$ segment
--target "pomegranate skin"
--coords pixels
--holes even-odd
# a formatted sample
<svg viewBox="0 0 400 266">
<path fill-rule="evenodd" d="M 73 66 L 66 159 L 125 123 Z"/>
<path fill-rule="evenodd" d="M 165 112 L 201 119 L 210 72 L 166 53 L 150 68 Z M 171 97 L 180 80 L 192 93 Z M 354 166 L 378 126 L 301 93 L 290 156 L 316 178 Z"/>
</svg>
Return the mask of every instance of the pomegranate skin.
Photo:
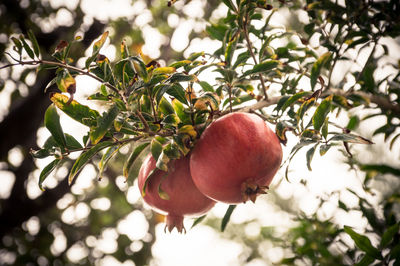
<svg viewBox="0 0 400 266">
<path fill-rule="evenodd" d="M 276 135 L 265 123 L 261 118 L 254 114 L 250 114 L 241 112 L 236 112 L 224 116 L 218 119 L 205 129 L 203 133 L 193 149 L 190 161 L 190 168 L 192 177 L 195 184 L 202 193 L 214 200 L 231 204 L 236 204 L 250 200 L 254 201 L 259 194 L 265 194 L 264 190 L 267 189 L 278 169 L 282 160 L 282 150 L 280 142 Z"/>
<path fill-rule="evenodd" d="M 151 176 L 147 184 L 145 191 L 144 201 L 156 211 L 162 214 L 166 215 L 166 227 L 171 232 L 175 226 L 180 233 L 184 230 L 183 223 L 183 218 L 187 216 L 194 217 L 198 217 L 203 215 L 209 211 L 216 203 L 202 194 L 193 183 L 190 173 L 189 161 L 190 162 L 189 156 L 188 156 L 169 162 L 169 173 L 159 170 Z M 156 168 L 156 162 L 150 153 L 144 161 L 140 169 L 138 179 L 139 188 L 142 193 L 148 175 Z M 168 195 L 169 199 L 162 199 L 159 195 L 159 188 L 161 182 L 161 189 Z"/>
</svg>

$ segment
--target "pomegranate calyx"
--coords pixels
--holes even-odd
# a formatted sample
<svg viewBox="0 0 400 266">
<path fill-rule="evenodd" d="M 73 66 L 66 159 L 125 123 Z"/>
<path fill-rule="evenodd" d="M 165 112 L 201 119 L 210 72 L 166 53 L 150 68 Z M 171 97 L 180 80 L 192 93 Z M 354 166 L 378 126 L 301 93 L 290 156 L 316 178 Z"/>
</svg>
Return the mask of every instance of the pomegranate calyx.
<svg viewBox="0 0 400 266">
<path fill-rule="evenodd" d="M 241 191 L 243 202 L 244 203 L 249 200 L 251 200 L 254 204 L 258 195 L 263 194 L 267 194 L 267 190 L 269 189 L 269 186 L 261 186 L 257 184 L 253 181 L 248 180 L 244 182 L 243 182 L 241 186 Z"/>
<path fill-rule="evenodd" d="M 186 233 L 186 229 L 184 228 L 183 221 L 183 216 L 171 214 L 168 214 L 166 217 L 166 224 L 164 228 L 164 232 L 166 232 L 167 228 L 170 233 L 175 227 L 179 233 Z"/>
</svg>

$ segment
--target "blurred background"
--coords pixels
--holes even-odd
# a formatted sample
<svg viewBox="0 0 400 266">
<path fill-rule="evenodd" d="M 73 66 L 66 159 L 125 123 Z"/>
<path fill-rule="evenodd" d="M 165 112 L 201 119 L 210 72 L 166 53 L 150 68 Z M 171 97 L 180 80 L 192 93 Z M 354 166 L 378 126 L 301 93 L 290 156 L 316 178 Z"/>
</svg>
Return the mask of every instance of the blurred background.
<svg viewBox="0 0 400 266">
<path fill-rule="evenodd" d="M 358 120 L 355 129 L 360 135 L 372 140 L 375 145 L 353 145 L 351 158 L 342 146 L 331 150 L 323 157 L 316 155 L 312 163 L 312 172 L 307 169 L 304 152 L 299 152 L 292 161 L 286 178 L 284 168 L 280 169 L 267 195 L 258 198 L 256 203 L 241 204 L 234 211 L 225 232 L 220 232 L 221 220 L 229 205 L 217 204 L 202 222 L 191 229 L 194 220 L 185 219 L 186 234 L 164 233 L 163 217 L 143 205 L 136 183 L 126 183 L 121 170 L 127 150 L 121 149 L 117 158 L 105 172 L 105 177 L 99 182 L 96 178 L 96 164 L 87 164 L 72 187 L 67 185 L 68 164 L 58 169 L 44 183 L 46 190 L 42 192 L 37 185 L 40 171 L 50 161 L 33 159 L 28 152 L 41 146 L 50 134 L 43 127 L 43 115 L 50 102 L 48 93 L 57 89 L 51 87 L 47 93 L 42 92 L 54 75 L 53 71 L 41 71 L 37 74 L 33 68 L 20 66 L 0 70 L 0 265 L 260 265 L 285 264 L 308 265 L 352 265 L 364 252 L 356 248 L 351 237 L 343 232 L 344 224 L 367 236 L 376 247 L 389 224 L 399 222 L 400 153 L 399 142 L 391 141 L 398 132 L 399 116 L 390 126 L 395 127 L 389 135 L 386 131 L 376 133 L 376 129 L 389 124 L 384 114 L 363 108 L 355 108 L 337 115 L 336 122 L 344 128 L 353 119 L 375 114 L 372 118 L 362 121 Z M 143 54 L 146 59 L 157 59 L 163 66 L 174 60 L 180 60 L 191 53 L 201 51 L 212 53 L 218 48 L 219 43 L 209 37 L 206 31 L 207 21 L 217 22 L 226 15 L 227 7 L 216 0 L 178 1 L 170 8 L 165 0 L 17 0 L 2 0 L 0 4 L 0 58 L 2 66 L 8 62 L 3 52 L 10 49 L 9 36 L 25 34 L 28 29 L 32 29 L 45 56 L 51 54 L 60 40 L 71 40 L 78 35 L 84 37 L 71 52 L 71 57 L 79 58 L 84 50 L 86 56 L 90 55 L 92 42 L 106 30 L 110 31 L 110 37 L 102 51 L 112 61 L 119 56 L 119 45 L 124 38 L 131 50 Z M 300 7 L 294 12 L 277 0 L 270 3 L 279 9 L 270 21 L 276 28 L 301 31 L 307 20 L 307 14 Z M 390 47 L 387 54 L 376 57 L 375 79 L 393 73 L 399 61 L 399 38 L 388 37 L 380 39 Z M 347 86 L 342 73 L 353 67 L 361 69 L 373 47 L 349 52 L 355 59 L 351 65 L 339 62 L 332 76 L 333 83 Z M 75 98 L 88 105 L 96 105 L 84 99 L 100 87 L 98 83 L 85 77 L 78 77 Z M 61 117 L 65 133 L 84 135 L 83 128 L 66 116 Z M 289 136 L 289 140 L 284 150 L 284 159 L 298 140 Z M 84 66 L 84 58 L 75 62 L 77 66 Z M 213 73 L 208 73 L 209 84 L 213 84 Z M 293 0 L 292 6 L 304 4 Z"/>
</svg>

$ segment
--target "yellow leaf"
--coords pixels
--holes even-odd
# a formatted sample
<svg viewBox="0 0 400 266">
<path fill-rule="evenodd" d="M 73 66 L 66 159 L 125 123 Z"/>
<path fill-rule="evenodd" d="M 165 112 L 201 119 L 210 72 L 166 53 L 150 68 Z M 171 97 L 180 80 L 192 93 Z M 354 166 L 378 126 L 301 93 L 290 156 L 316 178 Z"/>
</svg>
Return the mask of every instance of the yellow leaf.
<svg viewBox="0 0 400 266">
<path fill-rule="evenodd" d="M 170 74 L 175 72 L 176 70 L 176 68 L 174 67 L 161 67 L 154 69 L 153 75 L 154 74 Z"/>
<path fill-rule="evenodd" d="M 197 133 L 193 126 L 191 125 L 186 125 L 184 126 L 180 128 L 179 127 L 178 134 L 182 134 L 181 133 L 189 135 L 192 139 L 195 139 L 197 137 Z"/>
</svg>

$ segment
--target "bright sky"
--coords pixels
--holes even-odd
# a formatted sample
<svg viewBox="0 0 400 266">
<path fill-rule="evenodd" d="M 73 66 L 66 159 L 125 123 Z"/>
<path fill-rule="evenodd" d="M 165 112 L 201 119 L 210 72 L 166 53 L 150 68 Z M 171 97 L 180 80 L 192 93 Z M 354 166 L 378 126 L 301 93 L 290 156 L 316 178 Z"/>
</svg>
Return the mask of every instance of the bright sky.
<svg viewBox="0 0 400 266">
<path fill-rule="evenodd" d="M 313 214 L 316 210 L 320 216 L 327 218 L 336 215 L 335 221 L 341 225 L 345 224 L 359 228 L 363 228 L 367 222 L 359 219 L 360 214 L 355 212 L 350 214 L 338 211 L 336 207 L 339 196 L 335 194 L 321 209 L 317 210 L 317 197 L 324 194 L 342 190 L 347 186 L 363 195 L 360 183 L 362 177 L 349 172 L 341 154 L 332 148 L 323 158 L 316 154 L 312 164 L 313 172 L 308 171 L 305 164 L 305 151 L 298 153 L 290 168 L 290 183 L 284 179 L 284 168 L 279 171 L 272 184 L 271 189 L 276 191 L 280 196 L 286 199 L 294 197 L 294 202 L 305 214 Z M 164 234 L 164 224 L 159 224 L 156 229 L 156 242 L 153 247 L 154 265 L 170 266 L 189 265 L 229 266 L 239 265 L 239 257 L 244 248 L 234 241 L 230 240 L 207 226 L 201 224 L 181 235 L 175 232 Z M 133 7 L 130 0 L 83 0 L 81 6 L 88 16 L 86 20 L 88 24 L 94 17 L 102 20 L 116 18 L 120 16 L 129 17 L 139 15 L 135 21 L 142 29 L 146 43 L 142 51 L 155 55 L 160 54 L 159 47 L 166 39 L 147 24 L 152 20 L 151 14 L 145 10 L 143 1 L 134 1 Z M 279 225 L 278 229 L 283 232 L 293 225 L 293 221 L 273 204 L 267 195 L 259 198 L 255 204 L 250 203 L 239 205 L 233 214 L 231 222 L 237 224 L 253 220 L 258 221 L 246 227 L 246 232 L 249 236 L 258 234 L 261 226 L 270 226 Z M 96 246 L 101 252 L 110 253 L 117 249 L 116 236 L 120 233 L 126 234 L 132 241 L 131 250 L 136 251 L 141 249 L 140 240 L 146 239 L 149 225 L 141 211 L 134 211 L 119 222 L 115 229 L 106 229 L 100 239 L 83 239 L 88 245 Z M 168 22 L 171 26 L 178 25 L 177 29 L 171 38 L 171 47 L 177 51 L 182 51 L 189 42 L 187 35 L 192 28 L 202 30 L 206 26 L 193 21 L 183 21 L 172 13 L 168 18 Z M 65 210 L 62 216 L 63 222 L 72 223 L 86 218 L 91 209 L 84 202 L 68 207 L 73 197 L 68 194 L 57 203 L 58 207 Z M 71 189 L 72 193 L 81 194 L 92 187 L 97 170 L 89 164 L 82 172 L 76 183 Z M 78 77 L 76 99 L 85 104 L 93 104 L 83 99 L 98 87 L 98 83 L 86 77 Z M 218 43 L 207 39 L 194 39 L 184 54 L 187 55 L 194 51 L 214 52 Z M 62 114 L 61 122 L 65 131 L 81 139 L 86 128 L 78 124 L 68 117 Z M 0 198 L 7 198 L 15 178 L 8 172 L 0 171 L 2 178 L 2 186 L 0 186 Z M 283 255 L 282 250 L 267 243 L 260 244 L 266 257 L 273 262 L 279 261 Z M 51 247 L 53 254 L 58 254 L 66 248 L 66 240 L 64 234 L 58 229 L 54 229 L 55 241 Z M 34 198 L 42 194 L 36 183 L 41 170 L 36 170 L 27 183 L 29 197 Z M 199 16 L 206 0 L 189 2 L 183 11 L 192 17 Z M 119 184 L 122 191 L 126 191 L 128 200 L 133 203 L 141 199 L 137 187 L 126 187 L 121 176 Z M 81 244 L 77 243 L 67 253 L 71 261 L 76 261 L 87 252 Z M 67 9 L 61 9 L 54 19 L 58 24 L 69 25 L 72 16 Z M 61 177 L 65 175 L 68 169 L 60 169 L 57 174 L 46 179 L 45 186 L 50 189 L 56 185 Z M 0 94 L 0 106 L 9 106 L 9 96 L 15 88 L 7 83 L 5 89 Z M 75 9 L 78 0 L 46 0 L 54 7 L 64 6 Z M 99 198 L 90 203 L 91 207 L 106 210 L 112 206 L 107 198 Z M 21 151 L 17 148 L 10 151 L 9 160 L 18 166 L 23 158 Z M 218 203 L 209 215 L 222 218 L 228 205 Z M 342 192 L 340 199 L 350 205 L 357 205 L 356 199 L 349 193 Z M 42 145 L 50 134 L 44 128 L 38 131 L 38 144 Z M 101 52 L 114 59 L 116 48 L 107 44 Z M 284 158 L 287 158 L 291 148 L 296 142 L 296 138 L 289 138 L 289 142 L 284 151 Z M 34 232 L 38 227 L 37 218 L 32 218 L 27 224 L 28 229 Z M 109 256 L 98 265 L 118 265 L 116 260 Z M 375 147 L 388 148 L 381 137 L 374 137 Z M 370 138 L 372 131 L 366 122 L 362 127 L 365 136 Z M 336 123 L 345 126 L 349 117 L 345 115 L 341 115 Z M 36 161 L 39 169 L 48 164 L 50 159 Z M 269 265 L 264 261 L 260 260 L 247 264 L 252 266 Z M 226 9 L 222 7 L 216 10 L 214 16 L 225 15 Z M 366 162 L 374 158 L 371 151 L 366 151 L 364 155 Z M 187 219 L 185 225 L 188 230 L 193 220 Z M 299 184 L 302 179 L 307 180 L 307 187 Z M 121 265 L 133 265 L 129 260 Z M 278 15 L 275 24 L 283 19 Z M 3 107 L 0 111 L 0 115 L 7 110 Z M 378 119 L 373 123 L 385 123 Z M 391 158 L 399 158 L 398 152 Z M 44 27 L 51 27 L 46 22 Z M 356 147 L 357 151 L 364 147 Z M 26 88 L 19 88 L 23 92 Z M 210 79 L 211 84 L 216 83 Z M 101 182 L 108 183 L 106 179 Z M 178 6 L 182 1 L 177 1 Z"/>
</svg>

